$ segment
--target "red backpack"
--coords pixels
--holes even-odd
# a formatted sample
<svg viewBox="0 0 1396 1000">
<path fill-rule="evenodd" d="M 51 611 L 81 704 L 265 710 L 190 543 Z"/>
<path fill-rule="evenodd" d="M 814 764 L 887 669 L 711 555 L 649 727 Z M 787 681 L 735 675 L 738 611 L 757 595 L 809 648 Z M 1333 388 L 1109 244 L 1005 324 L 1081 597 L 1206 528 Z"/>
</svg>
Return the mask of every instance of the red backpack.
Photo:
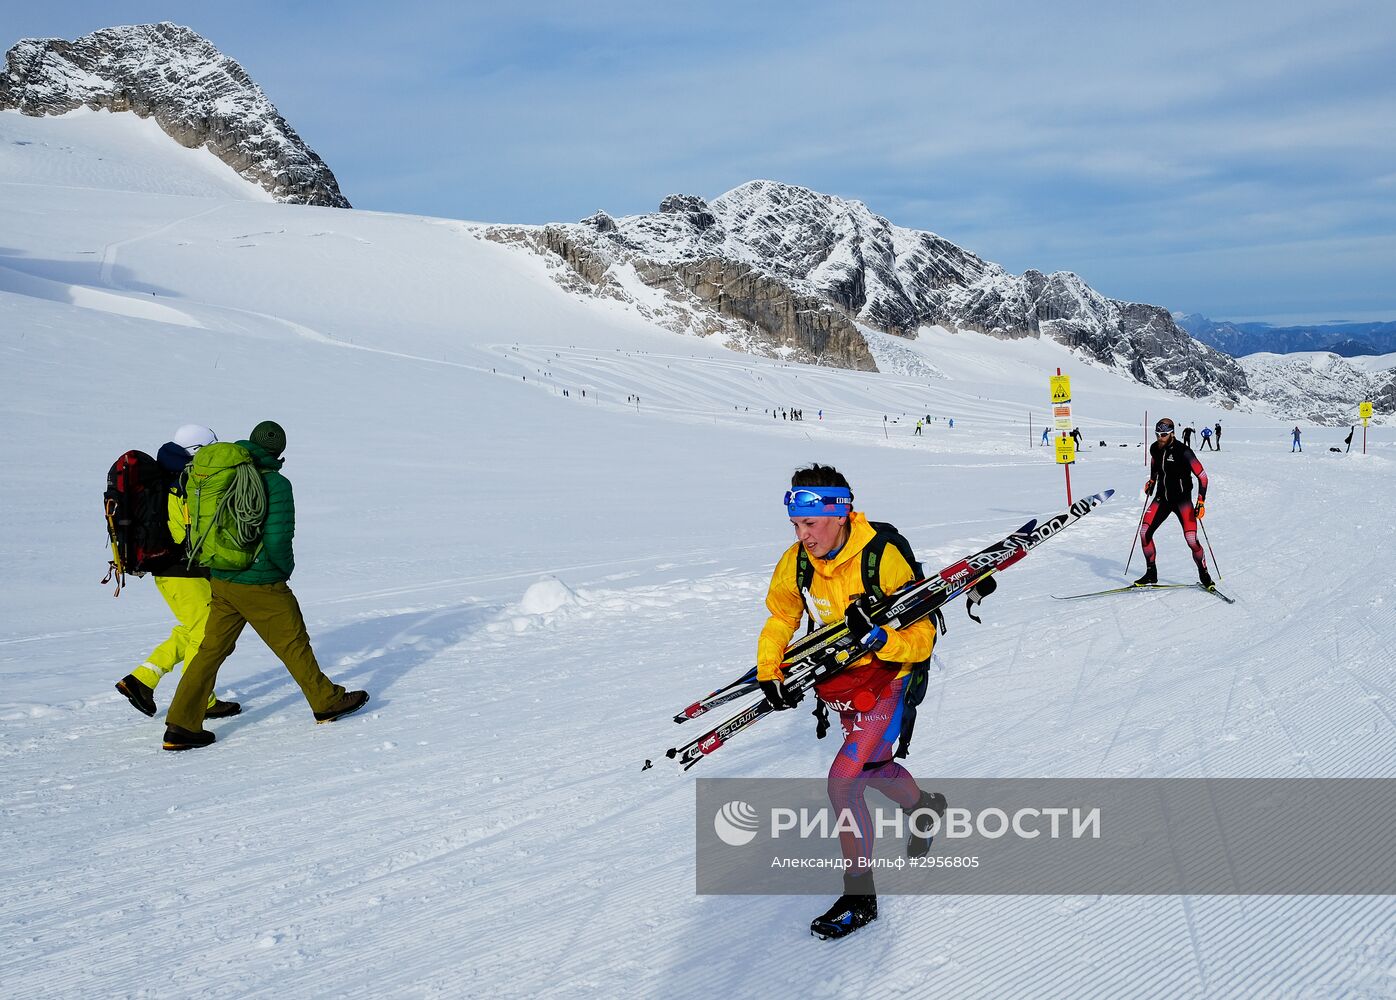
<svg viewBox="0 0 1396 1000">
<path fill-rule="evenodd" d="M 107 472 L 104 509 L 113 556 L 103 583 L 116 582 L 115 596 L 119 596 L 127 572 L 139 576 L 160 571 L 180 561 L 181 547 L 173 541 L 168 525 L 168 494 L 170 485 L 170 477 L 154 458 L 138 450 L 131 450 L 120 456 Z"/>
</svg>

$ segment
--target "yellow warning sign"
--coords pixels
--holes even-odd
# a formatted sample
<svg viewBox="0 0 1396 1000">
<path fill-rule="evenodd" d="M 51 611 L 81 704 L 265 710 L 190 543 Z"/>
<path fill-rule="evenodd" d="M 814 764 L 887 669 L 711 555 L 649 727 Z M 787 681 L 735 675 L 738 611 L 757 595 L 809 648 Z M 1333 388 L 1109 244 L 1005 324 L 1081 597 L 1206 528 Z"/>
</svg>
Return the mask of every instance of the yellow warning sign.
<svg viewBox="0 0 1396 1000">
<path fill-rule="evenodd" d="M 1049 377 L 1049 381 L 1052 404 L 1070 403 L 1071 398 L 1071 391 L 1070 376 L 1063 375 Z"/>
<path fill-rule="evenodd" d="M 1076 450 L 1074 440 L 1069 436 L 1063 435 L 1056 438 L 1056 462 L 1059 464 L 1069 464 L 1074 463 Z"/>
<path fill-rule="evenodd" d="M 1369 401 L 1364 401 L 1359 404 L 1359 416 L 1364 421 L 1364 427 L 1373 415 L 1373 404 Z"/>
</svg>

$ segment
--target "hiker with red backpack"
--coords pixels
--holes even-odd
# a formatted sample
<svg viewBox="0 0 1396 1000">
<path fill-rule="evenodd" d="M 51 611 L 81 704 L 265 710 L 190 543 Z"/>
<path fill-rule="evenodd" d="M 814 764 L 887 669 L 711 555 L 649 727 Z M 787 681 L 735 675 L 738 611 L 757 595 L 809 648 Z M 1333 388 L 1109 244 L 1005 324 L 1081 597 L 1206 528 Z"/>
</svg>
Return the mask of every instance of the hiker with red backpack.
<svg viewBox="0 0 1396 1000">
<path fill-rule="evenodd" d="M 872 598 L 891 594 L 921 575 L 909 547 L 892 526 L 873 523 L 853 508 L 853 494 L 846 478 L 833 467 L 814 465 L 795 471 L 784 500 L 797 541 L 785 551 L 774 570 L 766 601 L 769 615 L 758 640 L 757 679 L 772 709 L 794 708 L 803 694 L 786 690 L 782 670 L 785 652 L 806 615 L 812 628 L 843 618 L 868 653 L 815 687 L 823 736 L 825 708 L 837 711 L 845 737 L 828 774 L 829 797 L 837 815 L 852 815 L 859 831 L 839 834 L 844 861 L 844 896 L 810 925 L 813 934 L 826 939 L 844 936 L 878 917 L 871 863 L 874 831 L 864 794 L 869 785 L 915 815 L 907 856 L 924 857 L 931 839 L 915 832 L 933 825 L 924 810 L 944 814 L 944 796 L 922 792 L 912 775 L 892 758 L 900 738 L 903 746 L 895 754 L 902 757 L 911 732 L 902 724 L 924 693 L 925 671 L 937 634 L 930 618 L 898 630 L 872 625 L 867 611 Z M 903 696 L 911 685 L 919 686 L 919 695 L 911 703 Z"/>
<path fill-rule="evenodd" d="M 188 474 L 190 560 L 211 569 L 211 601 L 203 638 L 196 655 L 188 662 L 168 712 L 163 748 L 178 752 L 215 743 L 215 734 L 203 729 L 207 700 L 213 691 L 219 668 L 231 653 L 245 625 L 249 624 L 276 654 L 301 689 L 318 723 L 332 722 L 358 710 L 370 699 L 366 691 L 348 691 L 325 676 L 314 654 L 299 604 L 286 582 L 293 572 L 294 500 L 290 481 L 281 473 L 287 435 L 275 421 L 261 421 L 246 440 L 235 443 L 217 443 L 199 450 Z"/>
<path fill-rule="evenodd" d="M 183 550 L 186 514 L 182 473 L 193 456 L 202 446 L 218 441 L 215 433 L 203 425 L 185 424 L 176 431 L 173 440 L 162 446 L 154 462 L 138 451 L 121 456 L 109 477 L 109 524 L 121 538 L 113 537 L 114 557 L 113 568 L 140 574 L 151 571 L 157 589 L 177 620 L 169 636 L 114 686 L 135 708 L 149 718 L 157 714 L 154 691 L 161 679 L 181 664 L 193 659 L 203 635 L 211 594 L 208 569 L 187 566 Z M 221 701 L 210 691 L 204 715 L 215 718 L 237 715 L 241 710 L 239 703 Z"/>
</svg>

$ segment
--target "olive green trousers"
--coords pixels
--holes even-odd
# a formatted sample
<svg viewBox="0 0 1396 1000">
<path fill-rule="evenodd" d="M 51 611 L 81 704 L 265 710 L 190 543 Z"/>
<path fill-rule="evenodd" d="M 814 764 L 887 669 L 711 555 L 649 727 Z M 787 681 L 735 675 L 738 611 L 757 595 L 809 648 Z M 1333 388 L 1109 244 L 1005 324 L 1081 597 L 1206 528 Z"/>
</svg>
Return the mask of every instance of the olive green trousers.
<svg viewBox="0 0 1396 1000">
<path fill-rule="evenodd" d="M 195 733 L 202 729 L 207 705 L 216 683 L 218 670 L 233 651 L 244 626 L 248 624 L 280 659 L 302 691 L 313 712 L 324 712 L 346 689 L 333 683 L 321 670 L 313 651 L 299 604 L 286 582 L 261 585 L 236 584 L 214 578 L 211 582 L 212 593 L 203 638 L 194 657 L 187 664 L 167 713 L 167 723 Z"/>
</svg>

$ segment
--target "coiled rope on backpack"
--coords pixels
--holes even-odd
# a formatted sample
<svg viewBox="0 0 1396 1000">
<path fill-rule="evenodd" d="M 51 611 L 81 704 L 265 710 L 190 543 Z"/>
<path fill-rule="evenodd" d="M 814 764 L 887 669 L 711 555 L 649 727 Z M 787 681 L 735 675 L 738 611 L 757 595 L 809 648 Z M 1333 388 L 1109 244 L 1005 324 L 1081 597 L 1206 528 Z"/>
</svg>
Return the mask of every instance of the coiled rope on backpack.
<svg viewBox="0 0 1396 1000">
<path fill-rule="evenodd" d="M 231 524 L 225 523 L 225 530 L 240 547 L 248 548 L 259 538 L 267 507 L 267 497 L 264 482 L 259 472 L 249 463 L 236 467 L 233 481 L 224 497 L 216 518 L 226 511 L 232 515 Z"/>
<path fill-rule="evenodd" d="M 234 468 L 232 480 L 215 510 L 197 539 L 190 538 L 187 565 L 193 567 L 208 536 L 215 526 L 219 526 L 235 544 L 244 549 L 258 541 L 262 530 L 267 508 L 267 494 L 264 479 L 249 461 Z M 195 484 L 195 506 L 202 486 Z"/>
</svg>

